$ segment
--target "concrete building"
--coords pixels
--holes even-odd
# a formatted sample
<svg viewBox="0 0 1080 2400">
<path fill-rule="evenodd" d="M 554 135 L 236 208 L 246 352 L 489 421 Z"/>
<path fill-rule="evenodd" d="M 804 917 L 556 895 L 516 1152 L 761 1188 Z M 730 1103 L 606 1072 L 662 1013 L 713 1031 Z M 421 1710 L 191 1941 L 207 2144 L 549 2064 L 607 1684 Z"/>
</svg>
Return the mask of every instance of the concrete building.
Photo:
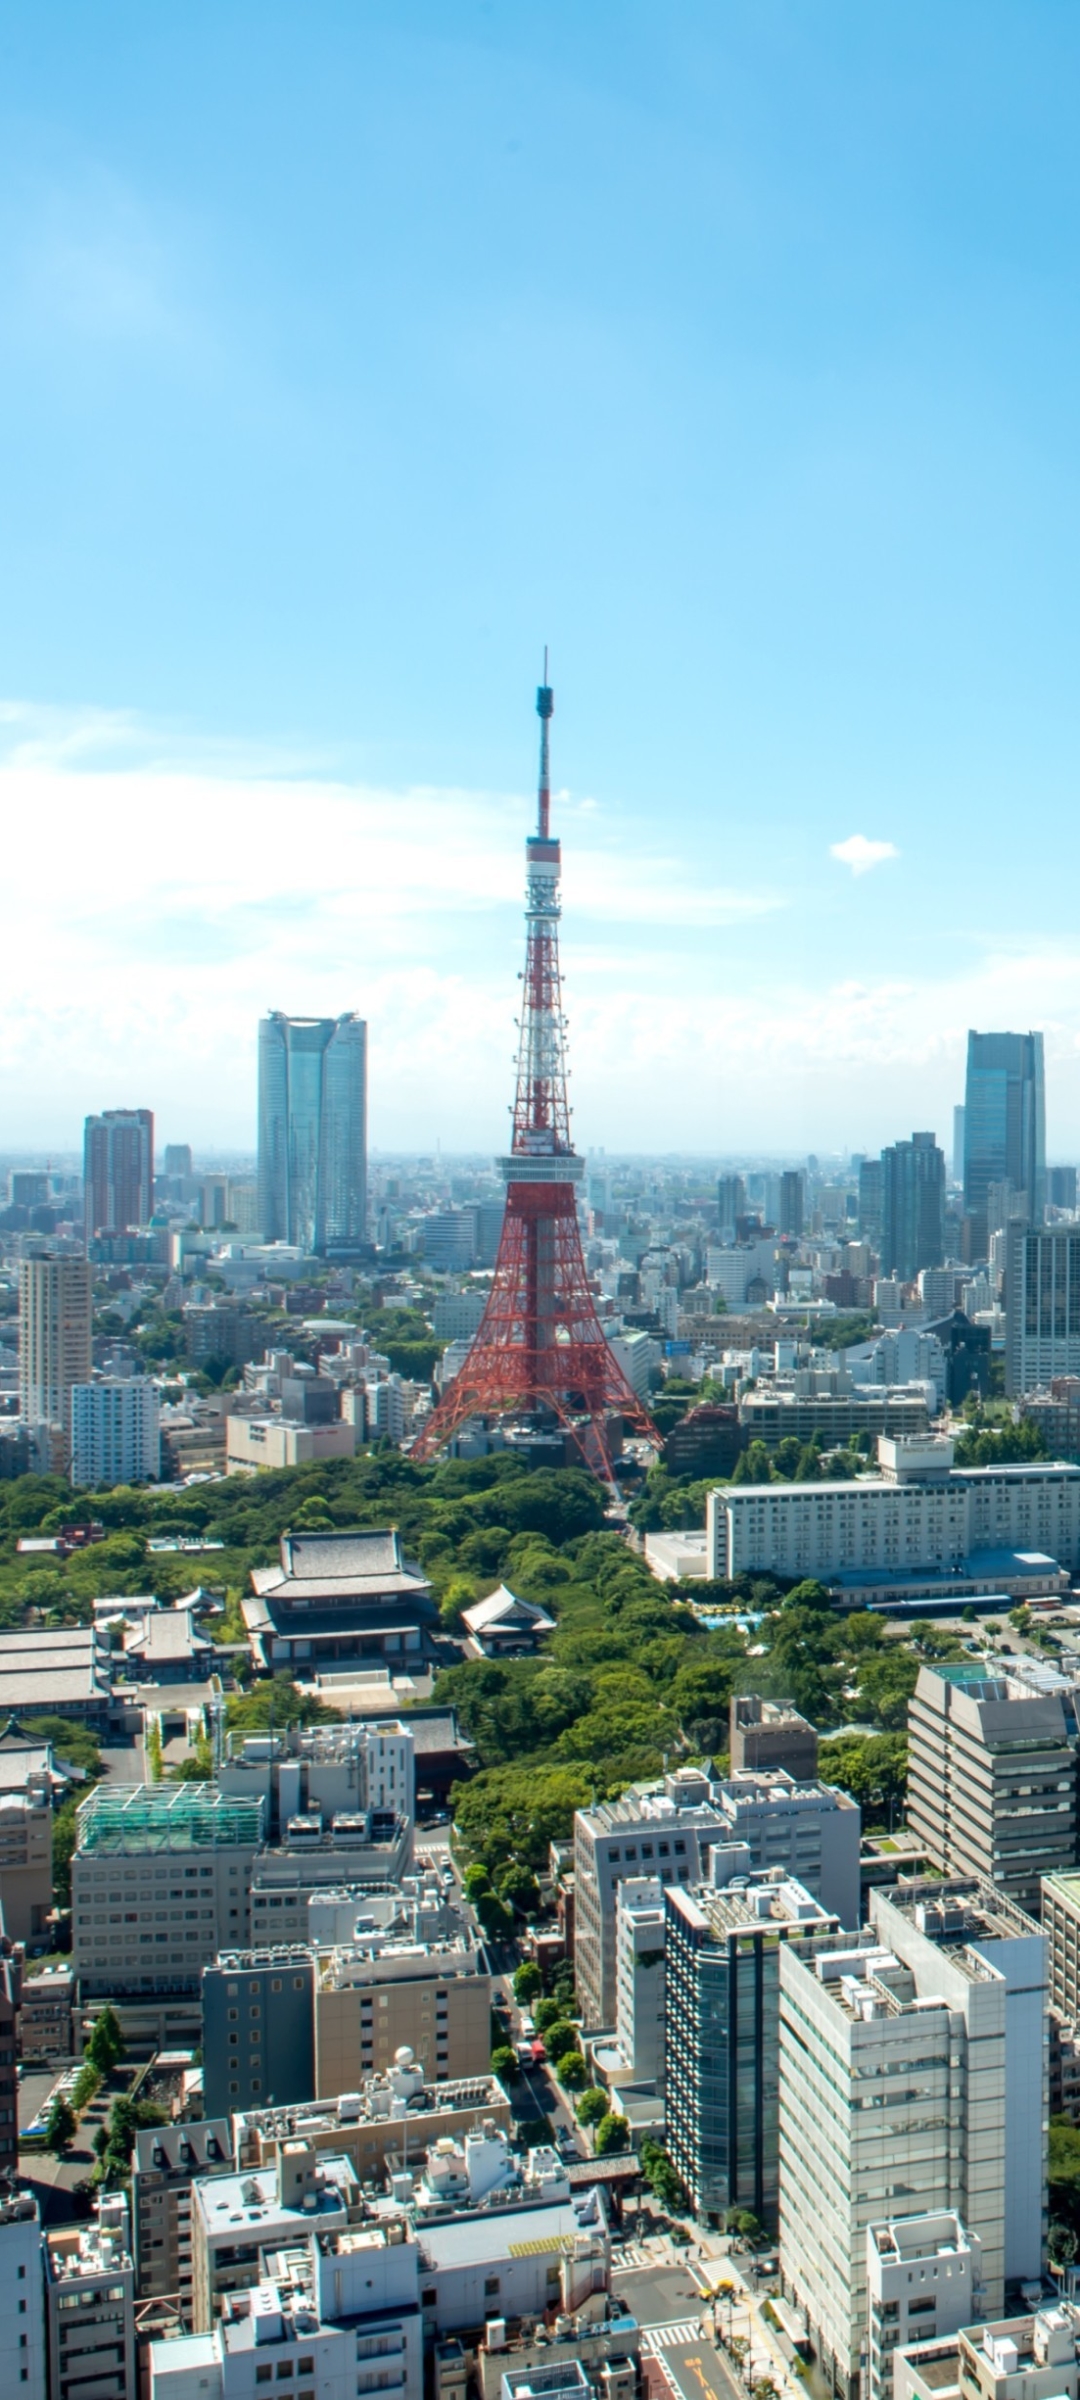
<svg viewBox="0 0 1080 2400">
<path fill-rule="evenodd" d="M 52 1817 L 54 1800 L 63 1801 L 71 1785 L 68 1776 L 57 1763 L 50 1745 L 29 1739 L 12 1720 L 0 1738 L 0 1922 L 10 1941 L 32 1943 L 45 1933 L 52 1906 Z"/>
<path fill-rule="evenodd" d="M 249 1897 L 252 1870 L 261 1837 L 262 1803 L 235 1799 L 210 1784 L 102 1785 L 96 1786 L 77 1813 L 77 1844 L 72 1861 L 73 1960 L 84 1998 L 198 1993 L 203 1969 L 223 1949 L 247 1946 L 250 1938 Z"/>
<path fill-rule="evenodd" d="M 148 1224 L 153 1205 L 154 1122 L 152 1110 L 109 1110 L 84 1120 L 84 1221 L 87 1241 L 99 1234 L 119 1234 Z"/>
<path fill-rule="evenodd" d="M 697 1884 L 711 1880 L 710 1853 L 738 1847 L 743 1865 L 757 1874 L 778 1866 L 802 1883 L 842 1925 L 858 1923 L 861 1813 L 849 1795 L 819 1783 L 795 1784 L 789 1775 L 739 1775 L 717 1783 L 698 1770 L 684 1769 L 666 1777 L 662 1785 L 575 1813 L 575 1977 L 585 2025 L 590 2029 L 614 2026 L 616 2007 L 616 1889 L 626 1875 L 655 1874 L 663 1887 Z"/>
<path fill-rule="evenodd" d="M 1041 1554 L 1071 1572 L 1080 1564 L 1080 1466 L 1063 1463 L 956 1469 L 952 1442 L 943 1436 L 928 1436 L 919 1441 L 878 1440 L 880 1475 L 842 1483 L 726 1487 L 709 1494 L 707 1507 L 708 1573 L 717 1578 L 750 1571 L 837 1581 L 874 1571 L 886 1577 L 930 1569 L 940 1576 L 975 1565 L 981 1553 Z"/>
<path fill-rule="evenodd" d="M 1041 1878 L 1071 1868 L 1077 1855 L 1077 1723 L 1070 1688 L 1063 1677 L 1045 1677 L 1059 1688 L 1040 1691 L 1018 1676 L 990 1674 L 982 1661 L 957 1665 L 921 1666 L 909 1709 L 908 1824 L 932 1860 L 950 1874 L 975 1875 L 1033 1912 L 1039 1908 Z"/>
<path fill-rule="evenodd" d="M 868 2377 L 867 2400 L 893 2400 L 893 2355 L 900 2346 L 954 2336 L 980 2315 L 982 2298 L 981 2244 L 968 2234 L 954 2210 L 925 2214 L 901 2215 L 870 2225 L 867 2234 L 867 2282 L 869 2309 Z"/>
<path fill-rule="evenodd" d="M 762 1440 L 770 1451 L 790 1437 L 805 1443 L 815 1438 L 825 1450 L 847 1445 L 853 1436 L 915 1438 L 927 1434 L 931 1415 L 925 1389 L 852 1390 L 845 1394 L 807 1394 L 764 1386 L 744 1394 L 738 1405 L 739 1421 L 746 1441 Z"/>
<path fill-rule="evenodd" d="M 468 1289 L 461 1291 L 444 1291 L 437 1296 L 432 1314 L 433 1331 L 436 1339 L 449 1343 L 460 1341 L 470 1343 L 478 1330 L 486 1304 L 487 1294 L 485 1289 Z"/>
<path fill-rule="evenodd" d="M 329 1829 L 321 1829 L 317 1816 L 307 1825 L 287 1827 L 283 1841 L 260 1849 L 253 1868 L 250 1889 L 250 1942 L 254 1948 L 307 1942 L 312 1903 L 345 1887 L 351 1890 L 368 1885 L 398 1887 L 408 1876 L 412 1850 L 412 1829 L 406 1819 L 387 1814 L 381 1821 L 375 1812 L 359 1812 L 352 1826 L 340 1815 Z"/>
<path fill-rule="evenodd" d="M 1057 2017 L 1074 2027 L 1080 2025 L 1080 1873 L 1061 1870 L 1043 1875 L 1041 1890 L 1041 1919 L 1048 1943 L 1049 2000 Z"/>
<path fill-rule="evenodd" d="M 406 2046 L 427 2080 L 436 2082 L 478 2076 L 488 2068 L 491 2054 L 491 1977 L 485 1950 L 466 1931 L 448 1940 L 419 1943 L 373 1927 L 369 1933 L 359 1929 L 352 1942 L 319 1955 L 315 1990 L 315 2092 L 320 2098 L 356 2089 L 369 2074 L 388 2072 Z"/>
<path fill-rule="evenodd" d="M 134 2264 L 131 2256 L 127 2200 L 123 2194 L 111 2194 L 99 2201 L 97 2214 L 89 2223 L 48 2233 L 45 2242 L 45 2277 L 49 2365 L 49 2400 L 134 2400 L 138 2400 L 134 2319 Z"/>
<path fill-rule="evenodd" d="M 356 1424 L 343 1417 L 326 1424 L 304 1424 L 279 1415 L 249 1416 L 230 1412 L 226 1420 L 226 1473 L 250 1473 L 261 1469 L 276 1470 L 355 1455 L 357 1442 Z"/>
<path fill-rule="evenodd" d="M 92 1367 L 92 1301 L 90 1264 L 83 1258 L 23 1258 L 19 1265 L 19 1404 L 21 1417 L 28 1426 L 49 1425 L 60 1428 L 66 1440 L 70 1438 L 70 1398 L 74 1386 L 90 1382 Z"/>
<path fill-rule="evenodd" d="M 1014 1398 L 1050 1385 L 1053 1378 L 1080 1374 L 1080 1229 L 1074 1223 L 1035 1228 L 1024 1222 L 1011 1221 L 1006 1230 L 1006 1310 L 1005 1389 Z"/>
<path fill-rule="evenodd" d="M 490 2073 L 441 2083 L 425 2077 L 414 2061 L 405 2055 L 386 2074 L 366 2074 L 355 2088 L 335 2097 L 289 2108 L 264 2107 L 240 2112 L 233 2118 L 238 2168 L 274 2167 L 284 2144 L 293 2139 L 305 2141 L 317 2155 L 340 2155 L 349 2158 L 361 2183 L 383 2183 L 386 2174 L 402 2170 L 435 2146 L 461 2141 L 483 2123 L 511 2132 L 511 2108 L 504 2088 Z"/>
<path fill-rule="evenodd" d="M 1014 2315 L 902 2347 L 894 2353 L 892 2391 L 896 2400 L 956 2400 L 962 2390 L 966 2400 L 1078 2400 L 1080 2389 L 1080 2331 L 1076 2308 L 1065 2303 L 1024 2315 Z"/>
<path fill-rule="evenodd" d="M 773 1870 L 756 1877 L 731 1873 L 726 1883 L 666 1894 L 667 1949 L 665 2027 L 667 2148 L 698 2214 L 722 2221 L 730 2208 L 750 2209 L 771 2234 L 776 2230 L 779 2168 L 777 2101 L 779 2034 L 779 1950 L 787 1940 L 839 1934 L 839 1926 L 802 1885 Z"/>
<path fill-rule="evenodd" d="M 17 2191 L 12 2183 L 0 2183 L 0 2358 L 6 2360 L 5 2378 L 14 2400 L 46 2400 L 47 2374 L 45 2323 L 43 2237 L 37 2199 L 28 2191 Z"/>
<path fill-rule="evenodd" d="M 624 1879 L 616 1888 L 616 2049 L 632 2082 L 663 2093 L 665 2069 L 664 2015 L 666 1925 L 664 1888 L 655 1876 Z"/>
<path fill-rule="evenodd" d="M 139 1484 L 156 1480 L 160 1473 L 160 1405 L 157 1390 L 144 1376 L 73 1385 L 71 1393 L 71 1482 L 75 1488 Z"/>
<path fill-rule="evenodd" d="M 18 2090 L 16 2058 L 20 1963 L 12 1953 L 10 1941 L 3 1935 L 0 1959 L 0 2179 L 14 2176 L 18 2170 Z"/>
<path fill-rule="evenodd" d="M 366 1238 L 366 1151 L 367 1027 L 354 1012 L 334 1019 L 301 1019 L 274 1012 L 259 1025 L 258 1152 L 258 1216 L 263 1242 L 297 1245 L 305 1252 L 333 1256 L 357 1251 Z"/>
<path fill-rule="evenodd" d="M 220 2316 L 227 2295 L 249 2290 L 260 2281 L 260 2253 L 317 2235 L 340 2234 L 361 2221 L 365 2209 L 351 2161 L 339 2155 L 317 2155 L 308 2144 L 295 2139 L 284 2144 L 273 2168 L 197 2179 L 192 2187 L 192 2309 L 195 2332 L 209 2332 Z"/>
<path fill-rule="evenodd" d="M 940 1267 L 944 1257 L 945 1160 L 932 1132 L 914 1132 L 909 1140 L 900 1141 L 882 1151 L 882 1210 L 881 1265 L 884 1276 L 896 1276 L 903 1283 L 911 1282 L 922 1268 Z"/>
<path fill-rule="evenodd" d="M 806 2310 L 823 2369 L 854 2399 L 868 2330 L 867 2229 L 890 2214 L 954 2211 L 980 2244 L 986 2307 L 1000 2313 L 1006 2293 L 1041 2275 L 1045 2227 L 1046 2045 L 1045 1939 L 1034 1922 L 986 1886 L 924 1882 L 872 1894 L 873 1932 L 838 1950 L 813 1944 L 805 1955 L 789 1942 L 780 1954 L 780 2239 L 786 2288 Z"/>
<path fill-rule="evenodd" d="M 266 2242 L 259 2250 L 259 2281 L 226 2297 L 213 2331 L 150 2345 L 147 2400 L 250 2400 L 260 2386 L 272 2384 L 276 2394 L 318 2395 L 318 2400 L 347 2400 L 376 2391 L 419 2400 L 424 2381 L 422 2322 L 418 2294 L 419 2252 L 410 2228 L 399 2217 L 316 2234 L 306 2227 L 279 2249 Z"/>
<path fill-rule="evenodd" d="M 293 1821 L 315 1817 L 329 1830 L 343 1817 L 348 1827 L 358 1815 L 401 1818 L 412 1824 L 415 1814 L 415 1743 L 407 1721 L 403 1718 L 371 1722 L 353 1721 L 307 1727 L 293 1726 L 275 1733 L 229 1735 L 217 1776 L 219 1788 L 233 1797 L 259 1800 L 263 1804 L 266 1838 L 279 1841 Z"/>
<path fill-rule="evenodd" d="M 311 1951 L 294 1945 L 272 1950 L 223 1950 L 202 1972 L 204 2106 L 210 2117 L 231 2117 L 236 2111 L 254 2106 L 296 2103 L 315 2097 L 314 1997 L 315 1963 Z"/>
<path fill-rule="evenodd" d="M 732 1774 L 784 1771 L 797 1782 L 816 1781 L 818 1760 L 818 1736 L 814 1727 L 787 1701 L 774 1701 L 750 1693 L 733 1695 L 730 1705 L 729 1757 Z"/>
<path fill-rule="evenodd" d="M 190 2331 L 192 2324 L 191 2200 L 194 2179 L 225 2172 L 234 2166 L 232 2125 L 228 2115 L 145 2128 L 136 2132 L 131 2187 L 134 2242 L 135 2289 L 138 2301 L 171 2300 L 182 2324 Z"/>
</svg>

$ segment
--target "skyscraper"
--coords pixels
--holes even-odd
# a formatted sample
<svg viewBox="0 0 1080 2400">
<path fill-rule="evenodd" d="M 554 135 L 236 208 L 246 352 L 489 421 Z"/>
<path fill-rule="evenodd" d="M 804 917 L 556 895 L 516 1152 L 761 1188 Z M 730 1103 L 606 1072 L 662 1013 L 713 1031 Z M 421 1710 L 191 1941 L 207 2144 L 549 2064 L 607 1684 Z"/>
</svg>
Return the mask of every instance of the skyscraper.
<svg viewBox="0 0 1080 2400">
<path fill-rule="evenodd" d="M 1044 1055 L 1042 1034 L 980 1033 L 969 1030 L 964 1133 L 964 1209 L 973 1222 L 974 1255 L 986 1256 L 989 1186 L 1008 1181 L 1014 1192 L 1026 1195 L 1026 1214 L 1032 1224 L 1042 1224 L 1046 1199 Z"/>
<path fill-rule="evenodd" d="M 779 1231 L 782 1236 L 800 1237 L 803 1231 L 804 1203 L 804 1179 L 800 1170 L 784 1170 L 780 1176 L 779 1207 Z"/>
<path fill-rule="evenodd" d="M 292 1018 L 275 1011 L 259 1024 L 258 1208 L 260 1228 L 265 1240 L 283 1240 L 316 1254 L 357 1248 L 366 1236 L 366 1023 L 353 1012 L 334 1019 Z"/>
<path fill-rule="evenodd" d="M 152 1110 L 109 1110 L 84 1120 L 84 1219 L 87 1240 L 100 1232 L 117 1232 L 148 1223 L 153 1203 L 154 1123 Z"/>
<path fill-rule="evenodd" d="M 719 1223 L 721 1231 L 734 1231 L 738 1221 L 746 1212 L 746 1191 L 743 1177 L 735 1173 L 719 1176 L 717 1190 Z"/>
<path fill-rule="evenodd" d="M 956 1105 L 953 1111 L 953 1135 L 952 1180 L 954 1184 L 962 1186 L 964 1178 L 965 1131 L 965 1109 L 963 1105 Z"/>
<path fill-rule="evenodd" d="M 23 1258 L 19 1268 L 19 1332 L 20 1414 L 26 1423 L 58 1425 L 70 1434 L 70 1395 L 75 1384 L 90 1384 L 92 1367 L 92 1299 L 90 1266 L 85 1258 Z"/>
<path fill-rule="evenodd" d="M 914 1132 L 910 1140 L 899 1142 L 882 1152 L 882 1229 L 881 1260 L 883 1272 L 911 1282 L 921 1268 L 941 1265 L 944 1255 L 945 1161 L 932 1132 Z"/>
</svg>

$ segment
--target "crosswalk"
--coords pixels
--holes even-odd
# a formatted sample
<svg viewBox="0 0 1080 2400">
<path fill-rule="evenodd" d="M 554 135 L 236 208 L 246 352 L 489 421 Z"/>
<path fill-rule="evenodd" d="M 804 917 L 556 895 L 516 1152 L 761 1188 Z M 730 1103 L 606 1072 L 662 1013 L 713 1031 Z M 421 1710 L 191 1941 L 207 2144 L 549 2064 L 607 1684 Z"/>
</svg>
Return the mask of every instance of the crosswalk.
<svg viewBox="0 0 1080 2400">
<path fill-rule="evenodd" d="M 658 2263 L 656 2254 L 644 2246 L 637 2244 L 623 2244 L 617 2252 L 613 2268 L 614 2273 L 650 2266 L 654 2266 Z"/>
<path fill-rule="evenodd" d="M 656 2356 L 661 2349 L 679 2347 L 691 2341 L 698 2341 L 701 2337 L 701 2318 L 695 2317 L 649 2328 L 642 2333 L 642 2347 Z"/>
</svg>

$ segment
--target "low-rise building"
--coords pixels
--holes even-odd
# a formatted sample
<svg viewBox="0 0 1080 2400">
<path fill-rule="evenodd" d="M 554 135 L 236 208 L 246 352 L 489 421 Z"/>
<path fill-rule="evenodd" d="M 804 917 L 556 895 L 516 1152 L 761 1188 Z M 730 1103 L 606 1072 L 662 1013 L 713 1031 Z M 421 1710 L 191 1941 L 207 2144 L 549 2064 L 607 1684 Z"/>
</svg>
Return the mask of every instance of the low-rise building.
<svg viewBox="0 0 1080 2400">
<path fill-rule="evenodd" d="M 298 1666 L 304 1675 L 350 1663 L 395 1664 L 405 1668 L 428 1653 L 437 1615 L 430 1585 L 419 1567 L 406 1558 L 396 1529 L 378 1531 L 365 1528 L 328 1533 L 282 1535 L 280 1566 L 252 1569 L 253 1594 L 242 1604 L 255 1659 L 259 1666 Z M 314 1437 L 319 1428 L 296 1428 Z"/>
<path fill-rule="evenodd" d="M 490 2124 L 508 2133 L 513 2119 L 504 2087 L 490 2073 L 434 2084 L 406 2057 L 386 2074 L 365 2076 L 356 2088 L 329 2099 L 287 2109 L 267 2107 L 239 2112 L 234 2121 L 239 2167 L 272 2166 L 287 2140 L 301 2139 L 318 2154 L 348 2156 L 362 2184 L 381 2183 L 385 2172 L 400 2169 L 442 2142 L 459 2142 L 480 2124 Z"/>
<path fill-rule="evenodd" d="M 71 1788 L 71 1779 L 55 1759 L 51 1746 L 23 1735 L 13 1720 L 0 1737 L 0 1922 L 10 1940 L 32 1944 L 45 1933 L 52 1906 L 52 1816 L 54 1800 L 62 1800 Z"/>
<path fill-rule="evenodd" d="M 260 2245 L 257 2282 L 226 2295 L 213 2330 L 150 2346 L 148 2400 L 249 2400 L 262 2385 L 273 2385 L 275 2394 L 318 2395 L 318 2400 L 355 2400 L 355 2394 L 386 2393 L 417 2400 L 423 2388 L 422 2322 L 418 2296 L 419 2254 L 415 2239 L 400 2217 L 348 2227 L 293 2232 L 280 2247 L 270 2240 Z"/>
<path fill-rule="evenodd" d="M 796 1710 L 792 1701 L 766 1699 L 752 1693 L 734 1694 L 730 1703 L 729 1753 L 731 1774 L 785 1772 L 797 1782 L 814 1782 L 818 1771 L 818 1735 L 812 1724 Z"/>
<path fill-rule="evenodd" d="M 260 2254 L 269 2247 L 278 2248 L 317 2235 L 344 2233 L 365 2214 L 352 2162 L 340 2155 L 318 2155 L 306 2142 L 295 2140 L 284 2143 L 272 2168 L 198 2179 L 192 2186 L 192 2312 L 195 2332 L 211 2332 L 228 2295 L 250 2290 L 260 2279 Z"/>
<path fill-rule="evenodd" d="M 982 2299 L 981 2244 L 968 2234 L 954 2210 L 930 2214 L 901 2215 L 872 2224 L 867 2231 L 867 2282 L 869 2309 L 868 2400 L 893 2400 L 893 2355 L 901 2346 L 955 2335 L 980 2315 Z"/>
<path fill-rule="evenodd" d="M 956 2334 L 901 2347 L 893 2354 L 893 2400 L 952 2400 L 962 2390 L 968 2400 L 1077 2400 L 1080 2395 L 1080 2325 L 1075 2307 L 1061 2303 L 1026 2315 L 1017 2315 L 967 2327 Z"/>
</svg>

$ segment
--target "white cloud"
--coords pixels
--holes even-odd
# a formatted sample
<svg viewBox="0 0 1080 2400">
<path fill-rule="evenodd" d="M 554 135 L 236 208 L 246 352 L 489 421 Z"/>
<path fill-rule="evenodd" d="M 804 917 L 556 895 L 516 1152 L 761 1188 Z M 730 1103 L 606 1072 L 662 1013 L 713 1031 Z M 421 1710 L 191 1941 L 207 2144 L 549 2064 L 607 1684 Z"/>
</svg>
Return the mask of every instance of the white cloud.
<svg viewBox="0 0 1080 2400">
<path fill-rule="evenodd" d="M 843 865 L 848 866 L 855 877 L 861 876 L 884 862 L 895 859 L 901 854 L 892 842 L 871 839 L 861 834 L 856 834 L 830 846 L 830 855 Z"/>
</svg>

